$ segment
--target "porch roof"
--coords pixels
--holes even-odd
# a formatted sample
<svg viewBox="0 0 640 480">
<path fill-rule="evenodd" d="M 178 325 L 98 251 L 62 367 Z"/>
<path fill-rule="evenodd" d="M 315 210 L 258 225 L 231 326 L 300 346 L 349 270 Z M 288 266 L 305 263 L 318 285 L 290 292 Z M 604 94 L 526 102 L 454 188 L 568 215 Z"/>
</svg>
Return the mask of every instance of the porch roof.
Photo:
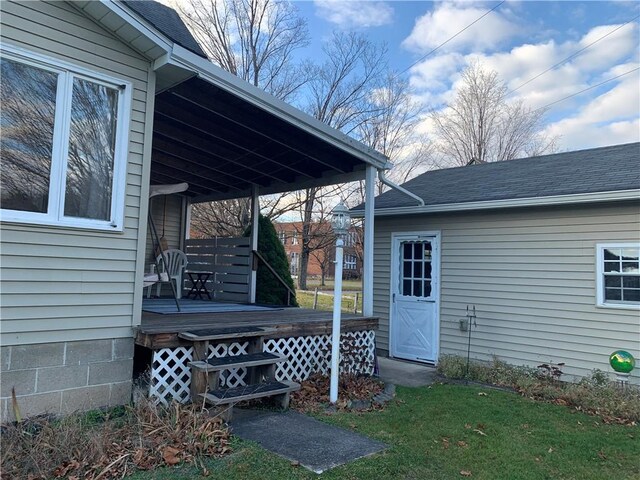
<svg viewBox="0 0 640 480">
<path fill-rule="evenodd" d="M 260 194 L 276 193 L 361 179 L 368 163 L 361 151 L 348 151 L 341 145 L 320 137 L 304 125 L 295 124 L 291 120 L 262 108 L 210 80 L 198 76 L 193 77 L 158 94 L 156 98 L 151 173 L 151 184 L 187 182 L 190 186 L 186 194 L 192 197 L 193 202 L 227 199 L 249 196 L 253 185 L 259 186 Z M 333 130 L 336 140 L 342 134 Z"/>
<path fill-rule="evenodd" d="M 211 63 L 175 11 L 156 2 L 104 0 L 100 2 L 78 0 L 74 5 L 152 61 L 156 75 L 156 95 L 151 172 L 151 184 L 187 182 L 190 186 L 186 194 L 195 202 L 245 197 L 250 195 L 253 186 L 259 187 L 260 194 L 276 193 L 361 179 L 368 164 L 385 170 L 391 166 L 385 156 Z"/>
</svg>

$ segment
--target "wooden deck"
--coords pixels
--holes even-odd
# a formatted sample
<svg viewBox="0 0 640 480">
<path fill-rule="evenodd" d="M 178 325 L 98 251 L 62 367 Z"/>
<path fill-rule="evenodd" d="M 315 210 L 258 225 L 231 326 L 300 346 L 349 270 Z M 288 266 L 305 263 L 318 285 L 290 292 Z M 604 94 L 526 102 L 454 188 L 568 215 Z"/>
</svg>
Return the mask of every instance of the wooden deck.
<svg viewBox="0 0 640 480">
<path fill-rule="evenodd" d="M 332 326 L 332 312 L 295 308 L 284 308 L 268 311 L 232 312 L 210 313 L 190 313 L 160 314 L 143 311 L 141 324 L 137 331 L 136 343 L 147 348 L 156 349 L 192 345 L 189 341 L 179 338 L 177 333 L 200 329 L 257 326 L 263 326 L 275 329 L 273 333 L 265 336 L 265 338 L 276 338 L 331 334 Z M 342 332 L 365 330 L 375 330 L 378 326 L 378 317 L 364 317 L 356 315 L 343 313 L 341 322 Z"/>
</svg>

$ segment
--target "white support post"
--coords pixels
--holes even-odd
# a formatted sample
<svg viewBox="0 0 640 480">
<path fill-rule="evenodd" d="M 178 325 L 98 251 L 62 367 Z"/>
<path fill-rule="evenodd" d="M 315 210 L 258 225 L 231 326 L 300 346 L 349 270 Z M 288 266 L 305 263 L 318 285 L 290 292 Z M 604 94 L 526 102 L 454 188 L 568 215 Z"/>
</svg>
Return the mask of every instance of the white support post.
<svg viewBox="0 0 640 480">
<path fill-rule="evenodd" d="M 336 244 L 334 290 L 334 300 L 333 313 L 332 334 L 331 364 L 330 383 L 330 403 L 335 404 L 338 399 L 338 386 L 339 368 L 340 346 L 341 317 L 342 283 L 343 257 L 343 242 L 342 238 L 338 238 Z"/>
<path fill-rule="evenodd" d="M 252 186 L 251 209 L 251 236 L 250 240 L 252 252 L 258 249 L 258 238 L 260 205 L 259 200 L 259 192 L 257 186 Z M 251 256 L 251 266 L 249 282 L 249 303 L 254 304 L 256 300 L 257 270 L 257 260 L 252 253 Z"/>
<path fill-rule="evenodd" d="M 363 277 L 363 316 L 373 316 L 373 270 L 374 254 L 373 250 L 374 236 L 374 203 L 375 193 L 376 171 L 374 166 L 369 165 L 366 167 L 365 184 L 365 204 L 364 227 Z"/>
</svg>

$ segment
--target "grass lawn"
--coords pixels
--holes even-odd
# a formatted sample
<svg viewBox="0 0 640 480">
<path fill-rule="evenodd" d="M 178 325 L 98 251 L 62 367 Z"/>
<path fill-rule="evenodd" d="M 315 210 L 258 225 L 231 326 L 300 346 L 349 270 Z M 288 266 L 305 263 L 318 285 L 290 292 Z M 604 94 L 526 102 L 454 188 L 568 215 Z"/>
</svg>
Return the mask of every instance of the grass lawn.
<svg viewBox="0 0 640 480">
<path fill-rule="evenodd" d="M 535 402 L 509 392 L 461 385 L 437 385 L 430 388 L 398 388 L 398 396 L 383 412 L 341 413 L 319 419 L 357 431 L 387 443 L 391 447 L 385 452 L 332 470 L 322 475 L 322 479 L 454 479 L 458 478 L 531 480 L 538 479 L 640 479 L 640 430 L 636 427 L 603 424 L 599 419 L 560 406 Z M 317 476 L 250 443 L 235 441 L 233 455 L 206 463 L 209 479 L 317 479 Z M 203 478 L 195 467 L 179 467 L 135 474 L 132 478 L 140 480 L 157 479 L 188 479 Z"/>
<path fill-rule="evenodd" d="M 308 278 L 307 283 L 307 290 L 313 290 L 317 287 L 321 291 L 329 292 L 333 292 L 334 286 L 334 278 L 327 278 L 325 281 L 325 286 L 320 285 L 321 281 L 320 278 Z M 362 280 L 359 279 L 355 280 L 346 280 L 346 278 L 343 282 L 343 291 L 362 291 Z"/>
<path fill-rule="evenodd" d="M 314 292 L 296 291 L 296 298 L 300 307 L 309 309 L 313 308 L 314 296 Z M 320 310 L 333 311 L 333 295 L 328 294 L 324 294 L 319 294 L 318 297 L 317 309 Z M 344 312 L 353 313 L 355 297 L 355 292 L 343 292 L 342 301 L 342 311 Z M 358 298 L 358 306 L 357 311 L 362 314 L 362 294 L 360 294 Z"/>
</svg>

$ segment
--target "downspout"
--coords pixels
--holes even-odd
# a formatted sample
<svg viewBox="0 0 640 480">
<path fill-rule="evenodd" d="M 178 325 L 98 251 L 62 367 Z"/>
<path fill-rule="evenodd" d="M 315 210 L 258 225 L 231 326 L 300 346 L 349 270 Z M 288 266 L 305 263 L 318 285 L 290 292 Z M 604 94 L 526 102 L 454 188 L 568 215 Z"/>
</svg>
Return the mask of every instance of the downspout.
<svg viewBox="0 0 640 480">
<path fill-rule="evenodd" d="M 425 204 L 424 200 L 420 197 L 401 186 L 396 184 L 388 179 L 384 174 L 384 170 L 378 168 L 378 176 L 381 182 L 386 185 L 412 198 L 418 202 L 418 206 L 424 206 Z"/>
</svg>

